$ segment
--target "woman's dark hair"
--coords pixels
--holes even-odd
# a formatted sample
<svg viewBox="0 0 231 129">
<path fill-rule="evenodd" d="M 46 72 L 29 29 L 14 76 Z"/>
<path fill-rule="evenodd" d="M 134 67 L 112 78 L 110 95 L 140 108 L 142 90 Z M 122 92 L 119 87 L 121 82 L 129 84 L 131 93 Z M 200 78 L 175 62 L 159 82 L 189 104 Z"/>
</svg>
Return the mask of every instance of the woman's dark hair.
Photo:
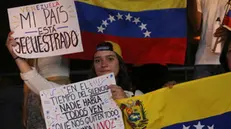
<svg viewBox="0 0 231 129">
<path fill-rule="evenodd" d="M 230 70 L 228 66 L 228 62 L 227 55 L 228 51 L 231 41 L 231 33 L 229 30 L 227 37 L 227 38 L 224 44 L 221 55 L 220 56 L 220 62 L 223 68 L 226 72 L 229 72 Z"/>
<path fill-rule="evenodd" d="M 121 57 L 115 52 L 117 58 L 119 62 L 119 71 L 117 76 L 116 77 L 116 81 L 117 85 L 122 87 L 123 90 L 126 90 L 134 92 L 134 88 L 133 87 L 129 76 L 128 73 L 126 65 Z M 89 77 L 92 78 L 97 76 L 95 72 L 94 64 L 92 64 L 92 67 L 90 72 Z"/>
</svg>

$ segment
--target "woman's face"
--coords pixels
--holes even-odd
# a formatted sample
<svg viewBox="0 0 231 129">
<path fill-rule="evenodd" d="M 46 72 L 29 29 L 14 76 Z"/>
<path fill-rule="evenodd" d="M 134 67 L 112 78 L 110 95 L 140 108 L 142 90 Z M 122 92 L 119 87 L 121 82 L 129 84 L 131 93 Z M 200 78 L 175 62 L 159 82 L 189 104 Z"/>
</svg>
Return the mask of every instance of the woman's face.
<svg viewBox="0 0 231 129">
<path fill-rule="evenodd" d="M 97 51 L 94 56 L 94 66 L 96 75 L 99 76 L 109 73 L 113 72 L 116 77 L 119 71 L 119 61 L 116 55 L 113 51 Z"/>
</svg>

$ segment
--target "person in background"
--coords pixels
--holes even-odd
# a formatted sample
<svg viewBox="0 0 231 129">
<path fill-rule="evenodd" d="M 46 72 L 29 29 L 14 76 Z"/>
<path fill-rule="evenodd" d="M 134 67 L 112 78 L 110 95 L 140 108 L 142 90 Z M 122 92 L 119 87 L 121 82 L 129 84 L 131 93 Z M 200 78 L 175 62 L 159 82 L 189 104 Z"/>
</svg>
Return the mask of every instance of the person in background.
<svg viewBox="0 0 231 129">
<path fill-rule="evenodd" d="M 222 21 L 225 14 L 227 3 L 230 0 L 188 0 L 188 13 L 189 19 L 193 27 L 195 32 L 201 31 L 200 36 L 201 34 L 200 39 L 195 61 L 195 68 L 194 72 L 193 79 L 197 79 L 214 75 L 219 74 L 223 72 L 223 68 L 220 65 L 219 60 L 220 54 L 215 53 L 211 50 L 213 38 L 222 37 L 228 32 L 221 26 L 216 30 L 216 34 L 215 36 L 213 31 L 216 23 L 216 19 L 219 18 L 221 22 Z M 221 42 L 225 40 L 226 39 L 220 39 Z"/>
</svg>

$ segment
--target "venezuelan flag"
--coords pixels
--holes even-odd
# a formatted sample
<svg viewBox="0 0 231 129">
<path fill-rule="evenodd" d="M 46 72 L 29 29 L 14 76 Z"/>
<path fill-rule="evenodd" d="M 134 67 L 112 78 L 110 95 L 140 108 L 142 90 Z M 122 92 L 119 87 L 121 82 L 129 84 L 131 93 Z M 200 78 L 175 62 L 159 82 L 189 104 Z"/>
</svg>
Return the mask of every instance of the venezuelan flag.
<svg viewBox="0 0 231 129">
<path fill-rule="evenodd" d="M 176 85 L 172 89 L 166 88 L 151 92 L 144 95 L 126 99 L 118 100 L 117 102 L 121 109 L 123 113 L 126 129 L 231 129 L 231 98 L 230 100 L 231 89 L 230 85 L 231 81 L 231 72 L 226 74 L 218 75 L 194 81 L 192 81 Z"/>
<path fill-rule="evenodd" d="M 122 47 L 123 57 L 126 63 L 140 64 L 149 63 L 156 63 L 165 64 L 169 63 L 174 64 L 184 64 L 187 37 L 186 28 L 187 25 L 186 20 L 186 0 L 78 0 L 75 1 L 81 32 L 83 42 L 84 52 L 68 55 L 65 57 L 71 58 L 88 59 L 92 59 L 92 56 L 95 51 L 95 46 L 99 43 L 105 40 L 109 40 L 117 43 Z"/>
</svg>

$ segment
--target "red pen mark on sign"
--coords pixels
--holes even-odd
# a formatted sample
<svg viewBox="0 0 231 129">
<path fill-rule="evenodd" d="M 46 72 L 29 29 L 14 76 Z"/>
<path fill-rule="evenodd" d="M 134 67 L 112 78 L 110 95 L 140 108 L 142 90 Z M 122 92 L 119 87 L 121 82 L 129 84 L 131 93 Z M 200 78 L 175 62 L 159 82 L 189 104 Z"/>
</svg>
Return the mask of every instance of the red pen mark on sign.
<svg viewBox="0 0 231 129">
<path fill-rule="evenodd" d="M 94 129 L 113 129 L 117 127 L 114 125 L 114 120 L 104 120 L 106 121 L 102 121 L 98 123 L 94 124 L 93 125 Z"/>
</svg>

